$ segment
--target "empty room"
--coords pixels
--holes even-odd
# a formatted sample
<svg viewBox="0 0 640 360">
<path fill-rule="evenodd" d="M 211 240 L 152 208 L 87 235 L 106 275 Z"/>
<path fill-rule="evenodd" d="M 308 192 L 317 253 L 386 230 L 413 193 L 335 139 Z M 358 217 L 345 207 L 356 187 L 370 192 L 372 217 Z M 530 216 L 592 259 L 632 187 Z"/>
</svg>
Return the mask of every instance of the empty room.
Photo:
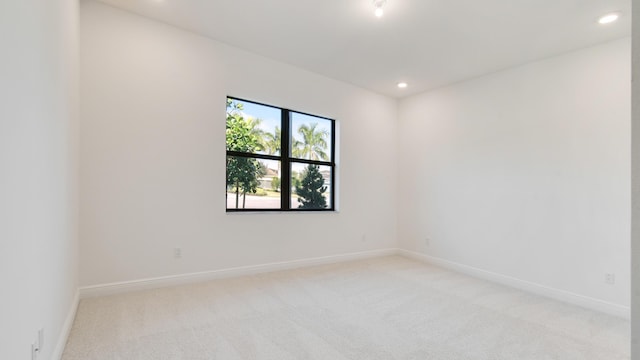
<svg viewBox="0 0 640 360">
<path fill-rule="evenodd" d="M 640 55 L 633 32 L 631 0 L 328 0 L 8 0 L 0 4 L 0 36 L 4 49 L 0 69 L 0 239 L 3 251 L 0 267 L 0 360 L 218 359 L 223 360 L 383 360 L 624 360 L 637 359 L 638 252 L 633 243 L 640 233 L 640 126 L 635 125 L 640 94 L 632 80 Z"/>
</svg>

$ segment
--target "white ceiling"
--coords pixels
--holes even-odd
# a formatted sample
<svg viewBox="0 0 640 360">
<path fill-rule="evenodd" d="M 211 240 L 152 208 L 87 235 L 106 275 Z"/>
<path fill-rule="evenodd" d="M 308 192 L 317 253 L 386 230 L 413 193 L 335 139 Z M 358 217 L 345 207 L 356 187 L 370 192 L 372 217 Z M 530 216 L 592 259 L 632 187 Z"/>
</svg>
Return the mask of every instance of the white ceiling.
<svg viewBox="0 0 640 360">
<path fill-rule="evenodd" d="M 383 18 L 374 17 L 372 0 L 100 0 L 106 3 L 204 35 L 252 52 L 390 96 L 403 97 L 535 60 L 630 35 L 631 27 L 631 0 L 388 0 Z M 597 24 L 598 17 L 613 10 L 623 13 L 619 22 L 605 26 Z M 400 81 L 409 82 L 409 88 L 402 90 L 395 86 Z"/>
</svg>

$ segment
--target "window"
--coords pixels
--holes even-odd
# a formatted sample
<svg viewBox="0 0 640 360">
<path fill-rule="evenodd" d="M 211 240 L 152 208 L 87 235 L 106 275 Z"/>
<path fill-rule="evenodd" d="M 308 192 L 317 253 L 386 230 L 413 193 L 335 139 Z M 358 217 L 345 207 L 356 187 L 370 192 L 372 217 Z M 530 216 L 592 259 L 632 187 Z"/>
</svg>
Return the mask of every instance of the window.
<svg viewBox="0 0 640 360">
<path fill-rule="evenodd" d="M 228 97 L 226 107 L 226 212 L 247 211 L 334 211 L 335 195 L 335 121 L 330 119 L 240 99 Z"/>
</svg>

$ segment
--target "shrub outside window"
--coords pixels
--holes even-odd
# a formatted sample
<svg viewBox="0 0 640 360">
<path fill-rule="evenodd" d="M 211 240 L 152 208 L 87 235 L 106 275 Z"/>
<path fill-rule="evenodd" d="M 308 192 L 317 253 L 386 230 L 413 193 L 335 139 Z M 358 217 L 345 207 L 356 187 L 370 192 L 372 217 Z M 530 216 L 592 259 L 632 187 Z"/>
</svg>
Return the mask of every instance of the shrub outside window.
<svg viewBox="0 0 640 360">
<path fill-rule="evenodd" d="M 226 110 L 226 212 L 247 211 L 333 211 L 335 200 L 335 120 L 227 96 Z"/>
</svg>

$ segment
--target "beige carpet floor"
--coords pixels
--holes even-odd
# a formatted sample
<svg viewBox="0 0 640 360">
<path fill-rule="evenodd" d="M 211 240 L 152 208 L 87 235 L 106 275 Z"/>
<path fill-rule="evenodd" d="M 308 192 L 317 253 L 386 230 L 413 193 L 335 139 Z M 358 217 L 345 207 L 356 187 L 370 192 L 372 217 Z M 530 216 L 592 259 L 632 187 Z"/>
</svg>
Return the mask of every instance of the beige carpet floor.
<svg viewBox="0 0 640 360">
<path fill-rule="evenodd" d="M 396 256 L 338 264 L 327 265 L 91 299 L 82 300 L 64 353 L 63 360 L 159 359 L 211 359 L 230 360 L 243 359 L 286 360 L 315 359 L 338 360 L 349 359 L 376 360 L 380 359 L 491 360 L 505 359 L 512 360 L 608 360 L 629 359 L 630 330 L 628 321 L 548 299 L 473 278 L 404 258 Z"/>
</svg>

